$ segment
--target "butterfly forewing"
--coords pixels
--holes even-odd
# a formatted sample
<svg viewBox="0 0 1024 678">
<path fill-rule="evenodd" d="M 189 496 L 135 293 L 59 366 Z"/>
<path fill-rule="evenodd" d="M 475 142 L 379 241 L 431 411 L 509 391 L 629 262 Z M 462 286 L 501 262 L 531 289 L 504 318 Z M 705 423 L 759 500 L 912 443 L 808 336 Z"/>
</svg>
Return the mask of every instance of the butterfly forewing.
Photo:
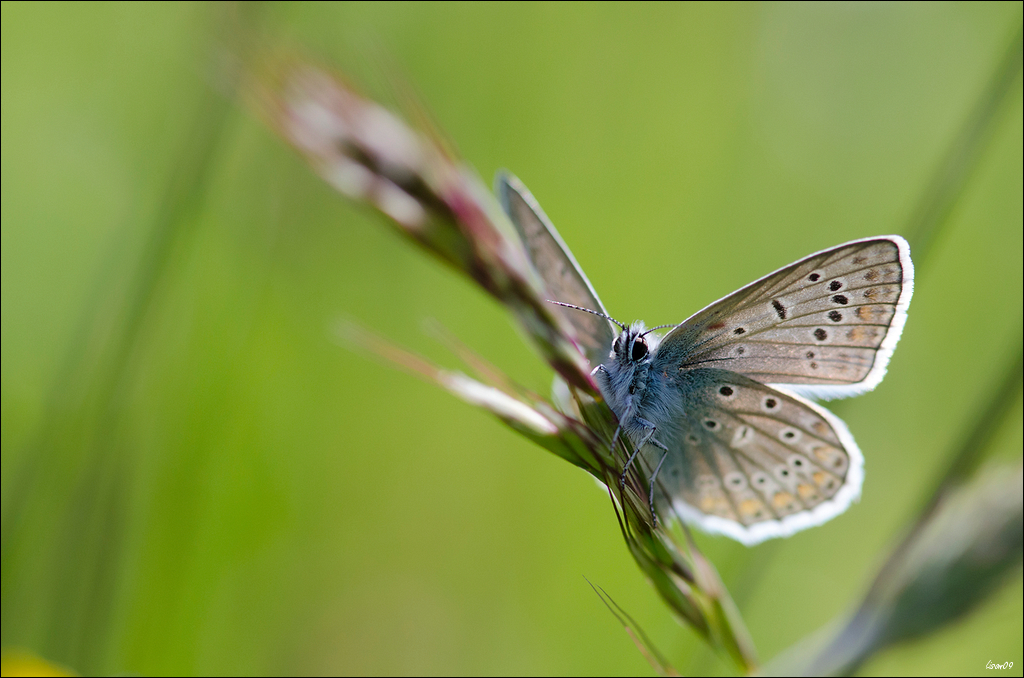
<svg viewBox="0 0 1024 678">
<path fill-rule="evenodd" d="M 596 293 L 569 250 L 533 196 L 517 178 L 501 172 L 496 179 L 496 189 L 500 202 L 522 239 L 534 266 L 544 283 L 551 300 L 570 304 L 607 314 Z M 555 311 L 575 330 L 576 340 L 593 367 L 606 361 L 615 333 L 614 326 L 607 320 L 598 316 L 562 307 L 554 307 Z"/>
<path fill-rule="evenodd" d="M 792 386 L 797 391 L 820 397 L 841 397 L 871 390 L 880 380 L 903 327 L 912 291 L 913 271 L 906 242 L 896 235 L 851 242 L 808 257 L 771 274 L 710 305 L 669 333 L 659 347 L 659 360 L 678 365 L 726 368 L 762 382 Z"/>
<path fill-rule="evenodd" d="M 665 510 L 674 510 L 691 522 L 750 544 L 775 536 L 782 536 L 824 521 L 843 511 L 859 494 L 862 477 L 862 457 L 842 422 L 826 411 L 802 399 L 723 369 L 682 369 L 674 381 L 682 400 L 682 414 L 657 434 L 670 451 L 657 480 L 656 503 Z M 645 465 L 656 463 L 661 453 L 657 448 L 645 450 Z"/>
</svg>

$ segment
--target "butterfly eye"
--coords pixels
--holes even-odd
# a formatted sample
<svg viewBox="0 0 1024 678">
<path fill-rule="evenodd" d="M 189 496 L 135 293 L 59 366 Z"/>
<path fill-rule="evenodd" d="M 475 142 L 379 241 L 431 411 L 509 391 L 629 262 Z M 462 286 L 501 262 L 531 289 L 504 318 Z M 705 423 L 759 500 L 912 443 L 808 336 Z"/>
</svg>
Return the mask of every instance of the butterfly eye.
<svg viewBox="0 0 1024 678">
<path fill-rule="evenodd" d="M 642 339 L 638 339 L 633 344 L 631 350 L 631 361 L 641 361 L 648 353 L 648 348 L 646 344 Z"/>
</svg>

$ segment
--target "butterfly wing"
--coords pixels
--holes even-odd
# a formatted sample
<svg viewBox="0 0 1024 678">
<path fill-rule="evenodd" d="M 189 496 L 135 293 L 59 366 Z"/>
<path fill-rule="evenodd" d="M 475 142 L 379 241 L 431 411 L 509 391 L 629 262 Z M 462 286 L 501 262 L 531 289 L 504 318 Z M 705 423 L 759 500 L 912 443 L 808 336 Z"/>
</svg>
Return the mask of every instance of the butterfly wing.
<svg viewBox="0 0 1024 678">
<path fill-rule="evenodd" d="M 802 394 L 825 399 L 850 396 L 869 391 L 883 379 L 888 361 L 902 332 L 913 288 L 913 269 L 907 242 L 899 236 L 885 236 L 855 241 L 813 254 L 746 286 L 703 309 L 666 335 L 658 349 L 659 357 L 669 364 L 724 368 L 762 382 L 781 385 Z"/>
<path fill-rule="evenodd" d="M 844 511 L 859 495 L 863 477 L 863 457 L 843 422 L 824 409 L 793 394 L 783 392 L 727 370 L 685 368 L 666 378 L 666 387 L 679 389 L 681 410 L 656 436 L 670 449 L 657 479 L 656 502 L 662 512 L 670 507 L 677 515 L 709 532 L 724 534 L 750 546 L 772 537 L 786 536 L 826 521 Z M 654 446 L 645 447 L 644 458 L 649 473 L 663 452 Z"/>
<path fill-rule="evenodd" d="M 607 314 L 592 286 L 573 256 L 533 196 L 519 180 L 511 174 L 500 172 L 496 178 L 496 192 L 503 208 L 517 230 L 527 249 L 530 259 L 545 285 L 551 300 L 572 304 Z M 555 310 L 575 332 L 575 339 L 593 367 L 606 361 L 616 333 L 614 325 L 604 318 L 576 310 L 555 306 Z"/>
</svg>

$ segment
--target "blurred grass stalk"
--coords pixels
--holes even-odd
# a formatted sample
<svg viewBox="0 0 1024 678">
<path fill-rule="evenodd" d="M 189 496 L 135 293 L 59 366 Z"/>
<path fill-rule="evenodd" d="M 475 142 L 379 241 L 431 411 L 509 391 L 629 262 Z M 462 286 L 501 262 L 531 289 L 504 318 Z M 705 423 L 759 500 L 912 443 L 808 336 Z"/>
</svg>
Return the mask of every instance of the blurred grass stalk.
<svg viewBox="0 0 1024 678">
<path fill-rule="evenodd" d="M 210 188 L 210 173 L 229 122 L 237 79 L 229 77 L 206 90 L 196 106 L 186 144 L 178 156 L 129 280 L 113 282 L 96 295 L 95 306 L 87 311 L 46 402 L 42 422 L 2 508 L 2 567 L 4 620 L 12 609 L 19 609 L 16 584 L 26 591 L 25 580 L 42 579 L 53 583 L 37 587 L 48 595 L 30 606 L 40 611 L 37 619 L 17 619 L 24 626 L 43 625 L 43 652 L 48 656 L 68 657 L 77 670 L 88 672 L 103 664 L 116 598 L 116 583 L 123 574 L 120 561 L 131 520 L 126 513 L 134 462 L 118 435 L 131 390 L 131 380 L 152 315 L 165 285 L 173 251 L 195 235 L 196 217 Z M 232 28 L 260 8 L 255 5 L 225 3 L 211 13 L 212 32 L 223 40 L 233 35 Z M 60 517 L 57 529 L 42 527 L 54 510 Z M 33 534 L 53 534 L 43 541 L 33 541 Z M 47 568 L 30 564 L 47 561 Z"/>
<path fill-rule="evenodd" d="M 440 139 L 417 132 L 381 106 L 359 95 L 340 78 L 306 63 L 280 63 L 252 84 L 256 109 L 282 137 L 298 150 L 323 179 L 348 197 L 375 207 L 405 236 L 471 279 L 506 307 L 562 381 L 556 404 L 515 386 L 504 375 L 467 350 L 458 351 L 485 382 L 432 365 L 349 323 L 343 329 L 346 335 L 386 359 L 436 383 L 467 402 L 485 408 L 531 440 L 593 475 L 609 489 L 621 530 L 631 554 L 672 610 L 744 673 L 756 670 L 759 663 L 741 617 L 713 566 L 698 551 L 685 527 L 654 526 L 641 480 L 635 473 L 620 491 L 620 467 L 610 445 L 615 425 L 614 415 L 603 402 L 570 329 L 558 320 L 510 222 L 485 184 L 467 165 L 453 156 Z M 675 674 L 637 628 L 631 635 L 658 672 Z"/>
<path fill-rule="evenodd" d="M 873 655 L 891 646 L 925 636 L 963 618 L 1019 573 L 1024 552 L 1024 463 L 1019 459 L 1015 467 L 997 463 L 975 473 L 1020 398 L 1024 381 L 1024 358 L 1019 339 L 1016 359 L 977 417 L 918 516 L 885 561 L 855 612 L 830 624 L 773 660 L 765 669 L 769 675 L 853 675 Z"/>
<path fill-rule="evenodd" d="M 963 617 L 1019 572 L 1024 552 L 1024 466 L 1019 460 L 1015 469 L 999 463 L 973 474 L 1021 394 L 1024 353 L 1018 352 L 1016 362 L 978 417 L 919 516 L 881 568 L 858 609 L 823 648 L 812 653 L 795 652 L 772 667 L 772 672 L 782 675 L 852 675 L 873 654 L 889 646 L 929 634 Z"/>
<path fill-rule="evenodd" d="M 854 614 L 837 620 L 772 661 L 767 670 L 774 675 L 852 675 L 874 654 L 894 644 L 920 638 L 964 617 L 1019 572 L 1024 555 L 1024 461 L 1019 460 L 1016 468 L 994 465 L 976 474 L 998 432 L 1013 411 L 1024 386 L 1024 336 L 1018 335 L 1002 371 L 1002 380 L 971 420 L 974 424 L 950 456 L 945 470 L 917 516 L 885 561 Z M 969 181 L 1024 68 L 1024 27 L 1020 27 L 1008 45 L 988 82 L 931 177 L 911 215 L 906 230 L 919 272 Z"/>
</svg>

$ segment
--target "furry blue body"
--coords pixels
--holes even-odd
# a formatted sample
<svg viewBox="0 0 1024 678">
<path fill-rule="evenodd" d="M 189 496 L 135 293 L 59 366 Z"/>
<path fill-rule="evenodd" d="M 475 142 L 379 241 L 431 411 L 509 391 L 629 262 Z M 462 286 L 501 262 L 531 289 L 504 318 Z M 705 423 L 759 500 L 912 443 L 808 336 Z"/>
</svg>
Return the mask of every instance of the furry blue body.
<svg viewBox="0 0 1024 678">
<path fill-rule="evenodd" d="M 621 430 L 629 442 L 630 456 L 625 465 L 623 475 L 638 458 L 649 479 L 649 498 L 652 508 L 666 498 L 664 488 L 656 491 L 658 478 L 664 472 L 671 476 L 670 485 L 692 484 L 691 469 L 683 458 L 684 435 L 693 441 L 706 439 L 707 432 L 701 427 L 714 404 L 707 402 L 709 386 L 722 383 L 742 383 L 749 380 L 721 369 L 684 367 L 685 359 L 677 347 L 661 344 L 661 338 L 649 333 L 642 322 L 635 322 L 622 330 L 616 338 L 606 361 L 593 371 L 593 375 L 606 401 L 616 415 Z"/>
<path fill-rule="evenodd" d="M 622 432 L 628 437 L 633 452 L 640 452 L 649 444 L 661 449 L 661 454 L 652 460 L 656 468 L 664 454 L 674 446 L 679 422 L 685 419 L 685 390 L 686 377 L 668 358 L 659 358 L 659 338 L 648 334 L 643 322 L 636 322 L 625 328 L 616 338 L 606 361 L 595 369 L 593 374 L 606 401 L 616 415 Z"/>
</svg>

